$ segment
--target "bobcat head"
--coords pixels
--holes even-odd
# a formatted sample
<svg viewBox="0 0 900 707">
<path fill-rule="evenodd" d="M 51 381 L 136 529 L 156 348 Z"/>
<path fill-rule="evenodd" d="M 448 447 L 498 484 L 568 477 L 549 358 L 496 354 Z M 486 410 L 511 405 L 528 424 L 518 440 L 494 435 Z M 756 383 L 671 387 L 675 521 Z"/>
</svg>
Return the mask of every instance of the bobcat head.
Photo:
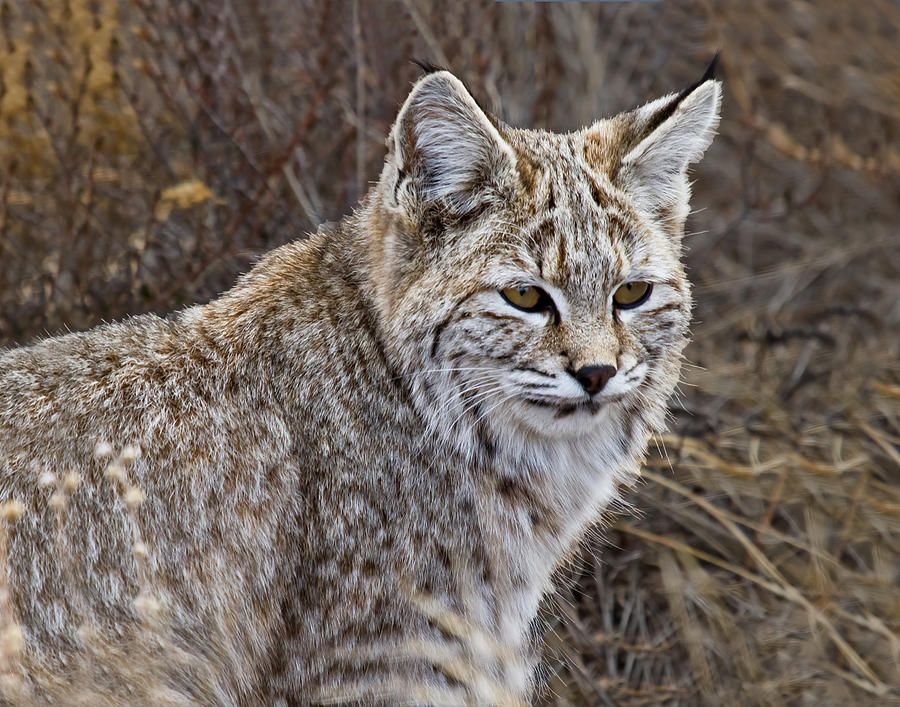
<svg viewBox="0 0 900 707">
<path fill-rule="evenodd" d="M 690 288 L 679 256 L 690 191 L 686 169 L 700 158 L 714 137 L 720 106 L 720 83 L 707 77 L 692 88 L 567 134 L 512 128 L 484 112 L 454 75 L 440 70 L 419 80 L 401 109 L 389 137 L 387 162 L 369 204 L 376 223 L 370 246 L 375 294 L 382 325 L 422 400 L 441 424 L 514 428 L 531 437 L 579 437 L 595 431 L 615 417 L 618 421 L 643 420 L 647 429 L 660 427 L 666 400 L 677 382 L 682 350 L 686 344 L 691 306 Z"/>
</svg>

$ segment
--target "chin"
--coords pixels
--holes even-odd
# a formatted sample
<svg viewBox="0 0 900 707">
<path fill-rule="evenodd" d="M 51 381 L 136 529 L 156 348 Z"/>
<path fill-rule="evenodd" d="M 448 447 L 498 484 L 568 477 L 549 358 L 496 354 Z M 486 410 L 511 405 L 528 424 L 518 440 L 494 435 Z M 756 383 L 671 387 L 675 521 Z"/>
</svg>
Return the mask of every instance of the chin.
<svg viewBox="0 0 900 707">
<path fill-rule="evenodd" d="M 562 400 L 557 404 L 552 404 L 542 401 L 533 401 L 526 398 L 511 401 L 508 412 L 510 418 L 529 433 L 542 438 L 575 438 L 587 436 L 609 428 L 610 423 L 615 423 L 623 396 L 611 396 L 590 400 L 571 401 Z"/>
</svg>

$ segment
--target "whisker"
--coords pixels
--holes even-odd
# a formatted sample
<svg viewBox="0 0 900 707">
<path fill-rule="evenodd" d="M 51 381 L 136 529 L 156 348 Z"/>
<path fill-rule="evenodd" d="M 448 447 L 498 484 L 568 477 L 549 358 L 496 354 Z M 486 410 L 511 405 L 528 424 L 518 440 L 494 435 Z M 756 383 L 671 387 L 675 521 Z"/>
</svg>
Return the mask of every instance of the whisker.
<svg viewBox="0 0 900 707">
<path fill-rule="evenodd" d="M 453 372 L 466 371 L 495 371 L 498 369 L 491 367 L 454 367 L 452 368 L 447 368 L 425 369 L 393 377 L 389 380 L 396 380 L 402 378 L 418 375 L 423 375 L 431 373 Z"/>
<path fill-rule="evenodd" d="M 497 403 L 485 411 L 474 421 L 473 426 L 476 425 L 483 419 L 492 411 L 501 405 L 514 397 L 511 395 L 507 395 Z"/>
<path fill-rule="evenodd" d="M 501 384 L 497 386 L 479 393 L 470 401 L 464 406 L 462 411 L 454 420 L 448 428 L 448 433 L 470 412 L 478 405 L 486 401 L 496 395 L 500 394 L 505 390 Z"/>
</svg>

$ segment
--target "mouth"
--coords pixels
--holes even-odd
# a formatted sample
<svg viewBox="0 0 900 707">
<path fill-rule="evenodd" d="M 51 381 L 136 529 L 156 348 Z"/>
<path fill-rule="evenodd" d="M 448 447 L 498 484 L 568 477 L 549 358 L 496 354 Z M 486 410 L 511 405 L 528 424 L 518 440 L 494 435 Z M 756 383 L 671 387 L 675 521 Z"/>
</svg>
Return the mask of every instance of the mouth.
<svg viewBox="0 0 900 707">
<path fill-rule="evenodd" d="M 575 402 L 567 401 L 557 401 L 530 397 L 524 398 L 525 403 L 553 411 L 555 420 L 571 416 L 576 413 L 583 412 L 593 416 L 601 410 L 611 404 L 619 401 L 625 396 L 618 395 L 599 398 L 584 399 Z"/>
</svg>

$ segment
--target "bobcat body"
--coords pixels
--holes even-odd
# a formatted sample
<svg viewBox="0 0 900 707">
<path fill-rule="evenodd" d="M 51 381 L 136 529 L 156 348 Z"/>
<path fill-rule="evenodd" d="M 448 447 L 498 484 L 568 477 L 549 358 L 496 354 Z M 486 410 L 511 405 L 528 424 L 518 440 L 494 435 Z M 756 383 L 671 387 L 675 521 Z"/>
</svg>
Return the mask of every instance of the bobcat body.
<svg viewBox="0 0 900 707">
<path fill-rule="evenodd" d="M 22 629 L 18 689 L 38 700 L 64 695 L 77 659 L 97 643 L 109 649 L 98 681 L 118 670 L 113 664 L 142 656 L 148 667 L 119 687 L 97 687 L 135 700 L 236 704 L 304 704 L 329 699 L 365 702 L 496 702 L 526 698 L 533 686 L 532 625 L 553 571 L 640 463 L 650 434 L 662 428 L 667 400 L 676 384 L 692 304 L 679 253 L 688 200 L 687 168 L 710 144 L 718 118 L 720 86 L 711 80 L 569 135 L 513 129 L 483 113 L 455 76 L 436 71 L 417 82 L 392 128 L 384 171 L 357 211 L 335 226 L 275 250 L 219 299 L 164 318 L 142 316 L 0 354 L 0 500 L 19 503 L 6 532 L 7 613 Z M 652 286 L 643 303 L 618 307 L 612 297 L 630 282 Z M 154 663 L 144 633 L 164 625 L 170 652 Z"/>
</svg>

